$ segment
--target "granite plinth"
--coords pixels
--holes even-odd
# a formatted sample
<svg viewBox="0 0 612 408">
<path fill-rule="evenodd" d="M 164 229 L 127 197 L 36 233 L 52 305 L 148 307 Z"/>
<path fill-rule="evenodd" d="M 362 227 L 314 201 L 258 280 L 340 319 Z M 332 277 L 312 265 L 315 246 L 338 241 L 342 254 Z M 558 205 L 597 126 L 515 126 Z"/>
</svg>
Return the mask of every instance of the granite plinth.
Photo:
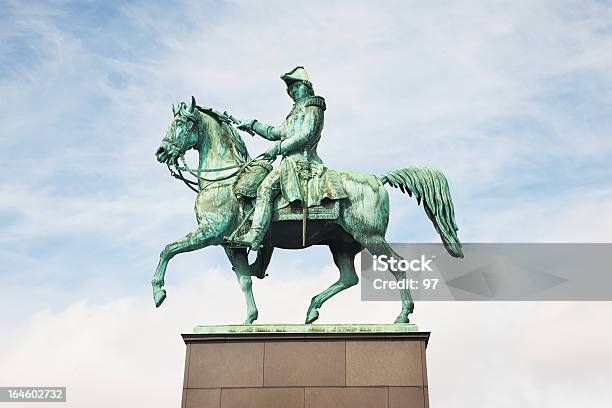
<svg viewBox="0 0 612 408">
<path fill-rule="evenodd" d="M 306 408 L 345 407 L 428 408 L 428 389 L 425 352 L 430 332 L 421 332 L 413 325 L 295 325 L 197 326 L 192 333 L 182 335 L 187 347 L 183 391 L 182 408 L 227 407 L 256 408 L 263 407 Z"/>
</svg>

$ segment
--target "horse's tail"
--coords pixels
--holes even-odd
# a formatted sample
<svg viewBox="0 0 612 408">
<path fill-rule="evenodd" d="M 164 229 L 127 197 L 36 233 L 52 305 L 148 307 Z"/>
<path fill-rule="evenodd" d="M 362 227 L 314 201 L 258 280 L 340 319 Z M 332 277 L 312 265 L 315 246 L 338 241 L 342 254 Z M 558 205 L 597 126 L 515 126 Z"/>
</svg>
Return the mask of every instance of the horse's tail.
<svg viewBox="0 0 612 408">
<path fill-rule="evenodd" d="M 454 208 L 446 178 L 442 172 L 432 168 L 417 166 L 412 166 L 393 170 L 380 177 L 381 182 L 397 188 L 411 196 L 414 192 L 418 204 L 422 201 L 426 213 L 434 225 L 450 255 L 454 257 L 463 258 L 462 247 L 457 235 L 458 228 L 455 222 Z"/>
</svg>

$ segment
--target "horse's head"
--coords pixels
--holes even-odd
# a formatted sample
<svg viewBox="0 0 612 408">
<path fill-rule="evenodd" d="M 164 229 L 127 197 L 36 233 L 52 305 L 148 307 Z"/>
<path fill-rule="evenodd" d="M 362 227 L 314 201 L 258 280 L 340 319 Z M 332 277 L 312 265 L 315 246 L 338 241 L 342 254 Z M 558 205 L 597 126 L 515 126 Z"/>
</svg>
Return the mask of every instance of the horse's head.
<svg viewBox="0 0 612 408">
<path fill-rule="evenodd" d="M 175 164 L 180 156 L 184 155 L 186 151 L 192 148 L 197 144 L 201 131 L 201 117 L 197 110 L 195 98 L 192 96 L 191 104 L 189 105 L 181 101 L 177 107 L 172 106 L 173 120 L 155 154 L 157 159 L 160 163 Z"/>
</svg>

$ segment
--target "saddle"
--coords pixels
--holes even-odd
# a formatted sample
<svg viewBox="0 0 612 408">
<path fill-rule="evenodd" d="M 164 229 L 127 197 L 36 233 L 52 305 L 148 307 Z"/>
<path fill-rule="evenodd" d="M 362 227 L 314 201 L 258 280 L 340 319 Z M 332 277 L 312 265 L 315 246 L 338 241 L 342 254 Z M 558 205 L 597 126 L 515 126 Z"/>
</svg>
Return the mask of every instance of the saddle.
<svg viewBox="0 0 612 408">
<path fill-rule="evenodd" d="M 233 185 L 233 191 L 238 200 L 242 203 L 243 209 L 243 213 L 248 214 L 254 206 L 258 188 L 264 179 L 272 170 L 272 166 L 267 160 L 255 160 L 248 165 L 237 177 Z M 299 221 L 303 219 L 303 212 L 301 206 L 287 205 L 282 198 L 280 194 L 275 200 L 272 207 L 272 222 L 289 221 Z M 333 220 L 338 218 L 340 210 L 339 200 L 326 200 L 322 201 L 320 205 L 309 207 L 307 213 L 307 220 Z M 253 217 L 251 212 L 249 220 Z"/>
</svg>

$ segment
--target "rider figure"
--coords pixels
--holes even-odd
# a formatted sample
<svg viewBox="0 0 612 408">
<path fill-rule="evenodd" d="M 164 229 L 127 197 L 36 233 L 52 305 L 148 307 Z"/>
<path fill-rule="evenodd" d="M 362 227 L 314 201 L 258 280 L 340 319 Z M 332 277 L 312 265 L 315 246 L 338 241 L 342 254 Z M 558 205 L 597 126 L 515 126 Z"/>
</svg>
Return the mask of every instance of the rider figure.
<svg viewBox="0 0 612 408">
<path fill-rule="evenodd" d="M 271 126 L 254 119 L 241 122 L 238 128 L 245 131 L 250 131 L 276 143 L 262 155 L 271 162 L 279 155 L 283 156 L 280 166 L 269 173 L 258 188 L 255 208 L 251 228 L 247 233 L 232 240 L 233 244 L 248 246 L 255 251 L 259 248 L 270 222 L 273 201 L 281 191 L 287 203 L 300 203 L 306 207 L 319 204 L 321 199 L 318 188 L 308 188 L 319 186 L 318 179 L 325 169 L 316 149 L 323 129 L 325 104 L 324 98 L 315 95 L 312 84 L 305 70 L 301 65 L 280 77 L 286 84 L 288 94 L 294 102 L 293 108 L 280 126 Z M 314 179 L 318 183 L 311 183 Z M 342 196 L 342 190 L 338 196 Z"/>
</svg>

